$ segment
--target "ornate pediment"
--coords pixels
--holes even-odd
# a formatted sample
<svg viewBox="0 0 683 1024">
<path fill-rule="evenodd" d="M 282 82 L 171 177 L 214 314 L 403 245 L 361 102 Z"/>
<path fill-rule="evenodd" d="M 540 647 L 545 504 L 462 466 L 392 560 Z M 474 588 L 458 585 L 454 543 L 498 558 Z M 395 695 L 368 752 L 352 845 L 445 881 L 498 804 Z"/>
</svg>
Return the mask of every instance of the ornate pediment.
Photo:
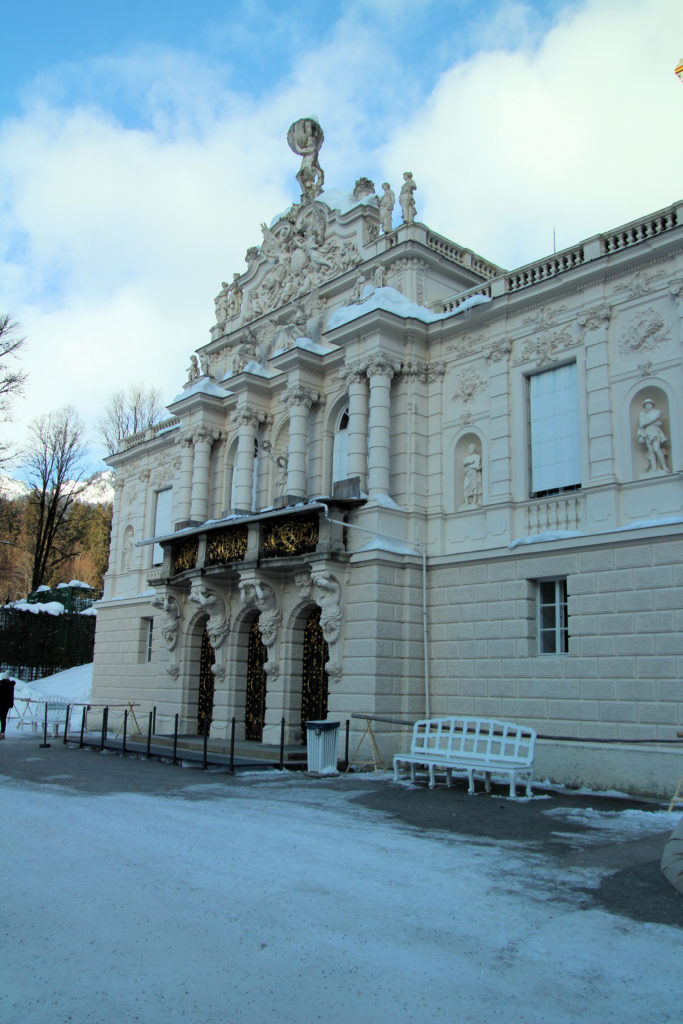
<svg viewBox="0 0 683 1024">
<path fill-rule="evenodd" d="M 244 284 L 240 323 L 244 324 L 273 311 L 314 290 L 321 284 L 357 266 L 362 260 L 355 238 L 339 239 L 329 231 L 329 211 L 323 201 L 295 205 L 271 227 L 262 224 L 263 241 L 258 258 L 251 265 L 257 269 L 251 282 Z"/>
</svg>

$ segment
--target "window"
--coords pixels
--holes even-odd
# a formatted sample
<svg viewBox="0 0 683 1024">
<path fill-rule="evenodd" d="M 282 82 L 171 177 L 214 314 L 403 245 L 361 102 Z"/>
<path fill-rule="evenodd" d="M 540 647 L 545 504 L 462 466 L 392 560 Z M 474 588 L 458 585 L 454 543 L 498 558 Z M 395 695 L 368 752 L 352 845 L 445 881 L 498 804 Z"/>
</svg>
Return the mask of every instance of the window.
<svg viewBox="0 0 683 1024">
<path fill-rule="evenodd" d="M 539 639 L 538 650 L 539 654 L 568 654 L 568 630 L 567 591 L 566 578 L 559 579 L 539 581 L 538 586 L 538 633 Z"/>
<path fill-rule="evenodd" d="M 155 522 L 154 531 L 154 536 L 162 536 L 172 533 L 171 519 L 172 491 L 171 487 L 157 492 L 156 498 Z M 163 547 L 159 544 L 154 544 L 153 549 L 153 565 L 161 565 L 163 562 Z"/>
<path fill-rule="evenodd" d="M 140 621 L 140 643 L 138 661 L 144 663 L 151 663 L 153 656 L 153 628 L 154 622 L 153 618 L 144 617 Z"/>
<path fill-rule="evenodd" d="M 333 483 L 340 481 L 346 480 L 348 476 L 348 465 L 349 447 L 348 438 L 349 410 L 348 406 L 343 412 L 339 420 L 335 431 L 333 445 Z"/>
<path fill-rule="evenodd" d="M 538 497 L 579 488 L 581 484 L 581 467 L 578 410 L 577 364 L 573 363 L 534 375 L 529 378 L 530 450 L 531 454 L 531 496 Z"/>
</svg>

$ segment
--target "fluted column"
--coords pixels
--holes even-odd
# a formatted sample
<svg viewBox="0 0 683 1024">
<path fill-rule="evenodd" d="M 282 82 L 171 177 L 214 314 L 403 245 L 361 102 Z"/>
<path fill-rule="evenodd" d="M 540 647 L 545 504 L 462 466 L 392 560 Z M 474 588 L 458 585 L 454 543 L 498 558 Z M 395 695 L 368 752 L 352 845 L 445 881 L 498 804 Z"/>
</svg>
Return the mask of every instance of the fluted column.
<svg viewBox="0 0 683 1024">
<path fill-rule="evenodd" d="M 232 417 L 238 428 L 238 444 L 234 470 L 235 480 L 233 489 L 235 508 L 241 511 L 251 511 L 253 496 L 255 443 L 259 424 L 259 416 L 252 410 L 240 410 Z"/>
<path fill-rule="evenodd" d="M 368 460 L 368 384 L 365 367 L 354 366 L 349 368 L 345 376 L 348 388 L 349 400 L 349 421 L 347 430 L 348 442 L 348 471 L 349 477 L 359 477 L 361 491 L 366 491 L 366 483 Z"/>
<path fill-rule="evenodd" d="M 191 436 L 185 436 L 178 441 L 181 447 L 181 463 L 180 467 L 178 495 L 176 509 L 176 522 L 182 522 L 188 520 L 190 516 L 192 485 L 192 475 L 194 448 Z"/>
<path fill-rule="evenodd" d="M 194 446 L 194 455 L 192 471 L 192 486 L 190 518 L 197 522 L 205 522 L 208 516 L 209 490 L 209 472 L 210 456 L 213 440 L 213 436 L 210 432 L 203 430 L 195 434 L 193 438 Z"/>
<path fill-rule="evenodd" d="M 370 498 L 389 495 L 390 467 L 390 394 L 392 378 L 399 368 L 385 356 L 376 356 L 370 362 L 366 370 L 370 384 L 368 438 L 368 493 Z"/>
<path fill-rule="evenodd" d="M 299 497 L 306 497 L 308 489 L 307 468 L 308 421 L 311 407 L 318 396 L 313 394 L 309 389 L 302 386 L 292 386 L 286 391 L 284 399 L 290 411 L 288 447 L 287 480 L 287 494 Z"/>
</svg>

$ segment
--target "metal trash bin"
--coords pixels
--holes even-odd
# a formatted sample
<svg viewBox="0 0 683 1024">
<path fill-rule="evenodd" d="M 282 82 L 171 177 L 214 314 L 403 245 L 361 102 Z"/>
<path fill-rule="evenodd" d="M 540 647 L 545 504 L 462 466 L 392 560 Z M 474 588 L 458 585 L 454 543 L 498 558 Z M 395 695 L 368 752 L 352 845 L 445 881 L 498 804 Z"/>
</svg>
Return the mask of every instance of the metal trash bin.
<svg viewBox="0 0 683 1024">
<path fill-rule="evenodd" d="M 340 722 L 326 721 L 306 721 L 307 738 L 308 773 L 316 775 L 338 775 L 337 763 Z"/>
</svg>

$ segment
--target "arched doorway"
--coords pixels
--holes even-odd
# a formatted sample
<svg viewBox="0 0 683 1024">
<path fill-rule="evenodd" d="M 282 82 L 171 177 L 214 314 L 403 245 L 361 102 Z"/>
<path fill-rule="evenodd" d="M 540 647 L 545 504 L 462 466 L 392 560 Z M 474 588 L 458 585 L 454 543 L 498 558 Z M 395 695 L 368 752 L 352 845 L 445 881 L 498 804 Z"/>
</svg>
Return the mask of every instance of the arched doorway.
<svg viewBox="0 0 683 1024">
<path fill-rule="evenodd" d="M 302 682 L 301 718 L 302 728 L 305 736 L 306 722 L 310 720 L 324 720 L 327 716 L 328 690 L 328 679 L 325 665 L 329 657 L 328 645 L 324 637 L 320 622 L 321 608 L 316 606 L 309 615 L 304 628 Z"/>
<path fill-rule="evenodd" d="M 211 670 L 215 660 L 215 653 L 209 639 L 208 630 L 205 626 L 202 634 L 199 673 L 199 683 L 197 713 L 197 732 L 203 735 L 205 726 L 210 729 L 213 713 L 215 679 Z"/>
<path fill-rule="evenodd" d="M 259 624 L 260 612 L 254 617 L 249 631 L 248 648 L 246 695 L 245 712 L 245 740 L 262 741 L 266 706 L 266 680 L 265 663 L 267 659 L 267 649 L 263 643 Z"/>
</svg>

